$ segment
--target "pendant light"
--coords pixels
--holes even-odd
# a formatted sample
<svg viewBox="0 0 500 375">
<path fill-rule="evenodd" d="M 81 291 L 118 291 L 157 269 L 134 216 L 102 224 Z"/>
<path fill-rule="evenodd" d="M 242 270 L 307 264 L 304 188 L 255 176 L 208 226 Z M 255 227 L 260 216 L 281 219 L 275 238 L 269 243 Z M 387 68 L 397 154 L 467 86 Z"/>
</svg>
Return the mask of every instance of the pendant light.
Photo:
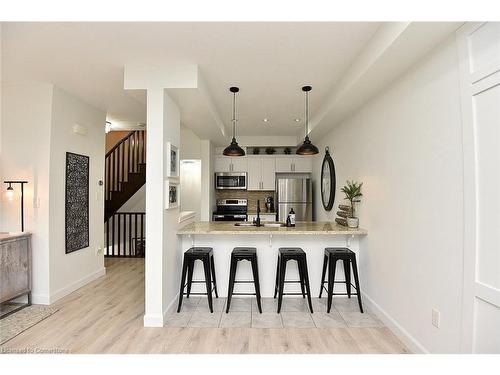
<svg viewBox="0 0 500 375">
<path fill-rule="evenodd" d="M 309 108 L 309 100 L 308 95 L 312 88 L 311 86 L 304 86 L 301 91 L 305 92 L 305 117 L 306 129 L 305 138 L 303 144 L 297 149 L 296 154 L 301 155 L 314 155 L 319 153 L 318 148 L 312 144 L 308 136 L 308 130 Z"/>
<path fill-rule="evenodd" d="M 235 135 L 236 116 L 235 103 L 236 93 L 240 91 L 238 87 L 230 87 L 230 92 L 233 93 L 233 104 L 232 109 L 233 107 L 232 118 L 232 125 L 233 129 L 232 136 L 233 134 L 232 140 L 230 145 L 224 149 L 223 154 L 223 155 L 230 156 L 245 156 L 245 152 L 238 144 L 236 140 Z"/>
</svg>

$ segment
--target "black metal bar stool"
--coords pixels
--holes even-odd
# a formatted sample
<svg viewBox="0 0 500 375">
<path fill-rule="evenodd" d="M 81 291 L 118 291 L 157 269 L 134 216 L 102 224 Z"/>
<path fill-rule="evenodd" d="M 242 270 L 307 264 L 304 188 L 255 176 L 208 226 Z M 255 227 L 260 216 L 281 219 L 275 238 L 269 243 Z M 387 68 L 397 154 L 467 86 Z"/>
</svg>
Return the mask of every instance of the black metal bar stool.
<svg viewBox="0 0 500 375">
<path fill-rule="evenodd" d="M 277 266 L 274 299 L 278 293 L 278 306 L 277 313 L 280 313 L 282 303 L 283 295 L 302 295 L 304 299 L 307 295 L 310 312 L 313 313 L 307 265 L 306 254 L 301 248 L 291 247 L 293 248 L 279 248 Z M 300 281 L 285 281 L 286 269 L 286 265 L 289 260 L 293 260 L 297 261 Z M 301 293 L 284 293 L 284 283 L 300 283 L 301 289 Z"/>
<path fill-rule="evenodd" d="M 325 248 L 321 284 L 319 298 L 321 298 L 325 283 L 328 283 L 328 289 L 326 289 L 328 295 L 327 308 L 327 312 L 330 312 L 332 303 L 333 295 L 347 295 L 349 299 L 352 294 L 357 295 L 358 302 L 361 313 L 363 312 L 357 267 L 356 258 L 356 254 L 348 248 Z M 345 281 L 335 281 L 335 277 L 336 263 L 338 260 L 342 260 L 344 268 L 345 277 Z M 333 293 L 335 283 L 345 283 L 346 287 L 347 293 Z M 351 282 L 351 264 L 355 281 L 355 287 Z M 326 269 L 328 268 L 328 281 L 325 281 Z M 351 286 L 356 289 L 356 293 L 351 293 Z"/>
<path fill-rule="evenodd" d="M 215 273 L 215 269 L 213 255 L 213 249 L 208 247 L 192 247 L 185 252 L 184 255 L 180 289 L 178 307 L 177 312 L 180 312 L 182 303 L 183 296 L 186 295 L 188 299 L 190 295 L 207 295 L 210 312 L 213 313 L 212 292 L 214 289 L 216 298 L 218 298 Z M 204 267 L 205 281 L 192 281 L 193 275 L 195 260 L 201 260 Z M 191 287 L 193 283 L 206 283 L 206 293 L 191 293 Z M 186 283 L 186 274 L 187 272 L 188 280 L 186 285 Z M 187 291 L 185 294 L 184 290 L 187 285 Z M 212 281 L 213 282 L 213 290 L 212 288 Z"/>
<path fill-rule="evenodd" d="M 233 295 L 256 295 L 257 304 L 260 313 L 262 313 L 260 287 L 258 269 L 257 255 L 256 248 L 246 247 L 235 247 L 231 254 L 230 273 L 228 291 L 226 313 L 228 313 L 230 308 L 231 299 Z M 240 260 L 247 260 L 251 262 L 253 277 L 253 281 L 239 281 L 235 280 L 237 265 Z M 234 283 L 251 283 L 254 282 L 255 293 L 234 293 Z"/>
</svg>

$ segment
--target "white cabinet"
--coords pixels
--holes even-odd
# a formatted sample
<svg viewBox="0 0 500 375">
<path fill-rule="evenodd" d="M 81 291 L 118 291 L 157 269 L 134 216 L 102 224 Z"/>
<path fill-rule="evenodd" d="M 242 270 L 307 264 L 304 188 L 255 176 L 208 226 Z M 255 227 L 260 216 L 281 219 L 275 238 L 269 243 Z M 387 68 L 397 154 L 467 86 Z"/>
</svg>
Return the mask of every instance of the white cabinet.
<svg viewBox="0 0 500 375">
<path fill-rule="evenodd" d="M 299 156 L 295 157 L 278 157 L 276 160 L 276 172 L 282 173 L 293 172 L 308 173 L 312 172 L 312 157 L 308 156 Z"/>
<path fill-rule="evenodd" d="M 293 163 L 294 172 L 307 173 L 312 172 L 312 165 L 313 157 L 309 156 L 301 156 L 293 158 Z"/>
<path fill-rule="evenodd" d="M 275 180 L 276 164 L 274 158 L 256 158 L 252 157 L 248 159 L 248 185 L 247 189 L 256 191 L 263 190 L 275 190 Z"/>
<path fill-rule="evenodd" d="M 233 157 L 219 156 L 215 157 L 214 164 L 214 172 L 247 172 L 248 167 L 247 164 L 247 157 Z"/>
<path fill-rule="evenodd" d="M 275 188 L 276 174 L 275 176 L 276 170 L 276 160 L 273 158 L 262 158 L 262 190 L 274 190 Z"/>
</svg>

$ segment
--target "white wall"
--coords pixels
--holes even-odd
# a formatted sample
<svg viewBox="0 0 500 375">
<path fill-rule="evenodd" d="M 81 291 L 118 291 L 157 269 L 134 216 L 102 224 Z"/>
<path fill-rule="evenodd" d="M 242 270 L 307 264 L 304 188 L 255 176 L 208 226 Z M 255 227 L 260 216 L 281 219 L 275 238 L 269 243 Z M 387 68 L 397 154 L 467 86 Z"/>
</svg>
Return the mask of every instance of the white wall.
<svg viewBox="0 0 500 375">
<path fill-rule="evenodd" d="M 460 103 L 457 54 L 454 39 L 450 38 L 373 100 L 321 140 L 316 140 L 322 153 L 315 159 L 314 178 L 318 181 L 325 146 L 329 146 L 336 166 L 338 187 L 334 210 L 327 213 L 322 207 L 318 182 L 315 188 L 318 220 L 334 220 L 337 205 L 343 202 L 339 191 L 347 179 L 362 180 L 364 197 L 359 209 L 360 225 L 369 231 L 361 246 L 361 264 L 360 275 L 366 298 L 377 304 L 383 318 L 414 350 L 435 352 L 458 352 L 460 343 L 460 321 L 462 278 L 463 172 Z M 433 307 L 441 312 L 441 325 L 439 329 L 431 325 L 431 311 Z"/>
<path fill-rule="evenodd" d="M 56 300 L 76 289 L 90 280 L 104 274 L 104 259 L 103 252 L 96 254 L 97 248 L 103 249 L 104 243 L 104 218 L 103 186 L 99 186 L 98 181 L 104 179 L 105 132 L 105 113 L 92 107 L 73 96 L 54 86 L 52 109 L 52 118 L 50 150 L 50 184 L 49 203 L 50 247 L 50 284 L 51 300 Z M 89 247 L 65 255 L 65 157 L 67 151 L 90 156 L 89 195 Z M 75 134 L 72 127 L 76 124 L 83 126 L 88 130 L 86 135 Z"/>
<path fill-rule="evenodd" d="M 202 183 L 201 176 L 202 178 L 201 169 L 201 160 L 181 160 L 180 165 L 180 184 L 181 188 L 180 193 L 180 206 L 181 211 L 195 211 L 195 220 L 200 221 L 201 201 L 201 187 Z"/>
<path fill-rule="evenodd" d="M 201 159 L 201 139 L 190 129 L 181 125 L 180 132 L 180 149 L 179 151 L 180 155 L 180 159 Z"/>
<path fill-rule="evenodd" d="M 103 207 L 102 196 L 97 201 L 97 195 L 102 193 L 96 182 L 103 176 L 104 142 L 104 131 L 105 115 L 50 84 L 29 82 L 23 83 L 3 83 L 2 137 L 1 154 L 2 179 L 24 179 L 28 181 L 25 194 L 25 230 L 32 232 L 33 262 L 33 303 L 49 304 L 95 277 L 103 274 L 103 255 L 95 256 L 95 247 L 102 246 L 103 232 Z M 64 199 L 65 151 L 72 151 L 91 156 L 90 177 L 90 247 L 71 254 L 65 255 L 64 236 Z M 19 198 L 7 203 L 2 193 L 0 225 L 1 231 L 19 231 Z M 72 127 L 75 121 L 88 128 L 87 136 L 72 134 Z"/>
<path fill-rule="evenodd" d="M 3 180 L 8 179 L 29 181 L 25 188 L 25 230 L 32 233 L 33 263 L 33 303 L 48 304 L 50 299 L 49 282 L 49 159 L 53 85 L 38 83 L 9 84 L 4 82 L 2 100 L 2 139 L 0 164 L 3 173 L 0 177 L 2 182 L 0 200 L 1 206 L 0 231 L 20 232 L 20 210 L 19 185 L 15 185 L 16 197 L 13 201 L 6 201 Z"/>
</svg>

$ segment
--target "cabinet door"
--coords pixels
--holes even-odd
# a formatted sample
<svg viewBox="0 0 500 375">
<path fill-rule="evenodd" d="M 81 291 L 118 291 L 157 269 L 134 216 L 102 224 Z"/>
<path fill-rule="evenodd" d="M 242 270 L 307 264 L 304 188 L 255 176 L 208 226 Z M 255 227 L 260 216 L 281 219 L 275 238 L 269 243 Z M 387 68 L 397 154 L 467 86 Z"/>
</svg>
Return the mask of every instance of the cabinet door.
<svg viewBox="0 0 500 375">
<path fill-rule="evenodd" d="M 248 179 L 247 190 L 261 190 L 262 174 L 262 158 L 248 158 Z"/>
<path fill-rule="evenodd" d="M 230 158 L 232 166 L 231 168 L 231 172 L 247 172 L 248 170 L 248 161 L 246 157 L 232 157 Z"/>
<path fill-rule="evenodd" d="M 275 184 L 276 162 L 276 158 L 263 158 L 261 163 L 262 167 L 262 185 L 261 183 L 262 190 L 275 190 Z"/>
<path fill-rule="evenodd" d="M 293 172 L 292 166 L 293 164 L 293 158 L 291 157 L 278 157 L 277 159 L 276 157 L 276 162 L 275 169 L 276 167 L 276 172 Z"/>
<path fill-rule="evenodd" d="M 293 171 L 296 172 L 305 173 L 312 172 L 312 161 L 313 157 L 309 156 L 304 156 L 300 157 L 295 157 L 293 161 Z"/>
<path fill-rule="evenodd" d="M 231 161 L 230 157 L 215 157 L 214 164 L 214 172 L 230 172 Z"/>
</svg>

